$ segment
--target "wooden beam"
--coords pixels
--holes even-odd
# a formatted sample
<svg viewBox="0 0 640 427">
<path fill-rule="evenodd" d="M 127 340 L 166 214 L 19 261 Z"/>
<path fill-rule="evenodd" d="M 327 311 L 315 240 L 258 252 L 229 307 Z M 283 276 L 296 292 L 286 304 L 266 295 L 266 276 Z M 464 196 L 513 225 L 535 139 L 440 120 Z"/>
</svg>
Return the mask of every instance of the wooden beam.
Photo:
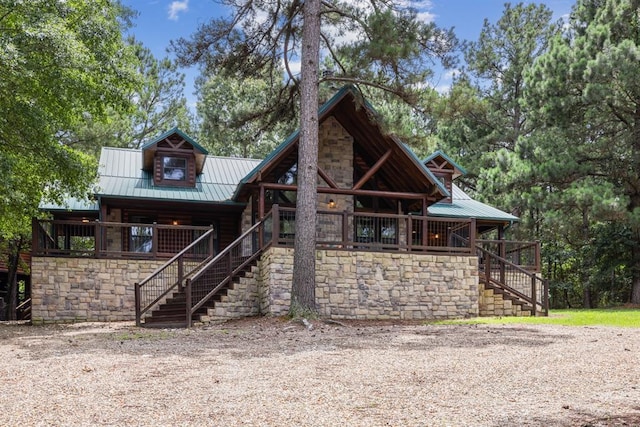
<svg viewBox="0 0 640 427">
<path fill-rule="evenodd" d="M 324 170 L 319 166 L 317 166 L 317 172 L 320 177 L 332 188 L 338 188 L 337 184 L 333 180 L 332 178 L 328 176 Z"/>
<path fill-rule="evenodd" d="M 358 190 L 378 171 L 389 158 L 394 150 L 390 149 L 382 156 L 378 160 L 353 187 L 353 190 Z"/>
<path fill-rule="evenodd" d="M 386 191 L 364 190 L 344 189 L 340 188 L 318 187 L 316 192 L 323 194 L 330 194 L 347 195 L 376 197 L 396 199 L 433 200 L 427 194 L 423 193 L 398 192 Z M 269 183 L 264 183 L 264 188 L 268 189 L 288 191 L 297 191 L 298 189 L 296 185 L 292 185 Z"/>
</svg>

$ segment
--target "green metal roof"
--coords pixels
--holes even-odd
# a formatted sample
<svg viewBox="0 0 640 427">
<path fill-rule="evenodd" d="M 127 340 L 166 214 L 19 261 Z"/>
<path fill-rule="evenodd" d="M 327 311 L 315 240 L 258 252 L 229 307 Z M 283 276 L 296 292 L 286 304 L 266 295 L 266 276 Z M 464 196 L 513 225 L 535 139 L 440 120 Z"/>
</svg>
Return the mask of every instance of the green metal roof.
<svg viewBox="0 0 640 427">
<path fill-rule="evenodd" d="M 430 216 L 442 217 L 471 218 L 509 222 L 515 222 L 519 220 L 516 216 L 502 211 L 498 209 L 480 202 L 473 199 L 457 186 L 453 183 L 452 188 L 452 203 L 441 201 L 428 207 L 428 212 Z"/>
<path fill-rule="evenodd" d="M 99 178 L 97 195 L 101 197 L 110 197 L 144 199 L 181 201 L 211 203 L 231 202 L 231 197 L 242 178 L 260 162 L 258 160 L 250 159 L 207 156 L 204 166 L 203 173 L 196 177 L 196 184 L 194 188 L 154 185 L 151 173 L 141 170 L 140 165 L 141 150 L 136 150 L 104 147 L 101 153 L 99 171 Z"/>
</svg>

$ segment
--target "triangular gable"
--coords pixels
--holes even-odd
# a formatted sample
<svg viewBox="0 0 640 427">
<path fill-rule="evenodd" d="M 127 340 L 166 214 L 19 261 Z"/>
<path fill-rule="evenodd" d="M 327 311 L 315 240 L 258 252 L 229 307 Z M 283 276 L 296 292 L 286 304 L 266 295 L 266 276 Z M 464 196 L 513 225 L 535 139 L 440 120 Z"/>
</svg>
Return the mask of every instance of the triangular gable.
<svg viewBox="0 0 640 427">
<path fill-rule="evenodd" d="M 183 148 L 193 152 L 195 156 L 196 175 L 202 172 L 208 151 L 196 142 L 185 133 L 176 127 L 160 135 L 144 144 L 141 148 L 143 154 L 142 159 L 143 164 L 142 169 L 148 171 L 153 170 L 153 161 L 155 153 L 160 144 L 164 144 L 174 148 Z"/>
<path fill-rule="evenodd" d="M 416 156 L 411 150 L 395 137 L 383 134 L 379 127 L 371 118 L 378 115 L 368 102 L 364 99 L 361 106 L 357 105 L 362 99 L 360 94 L 354 86 L 345 86 L 340 90 L 326 103 L 319 110 L 319 122 L 322 123 L 332 115 L 351 134 L 358 143 L 359 150 L 367 156 L 370 164 L 374 163 L 388 151 L 392 151 L 394 158 L 391 166 L 385 166 L 381 173 L 386 173 L 387 177 L 396 184 L 392 191 L 426 193 L 428 187 L 431 194 L 437 199 L 449 196 L 448 191 L 442 184 Z M 270 154 L 252 171 L 241 181 L 237 191 L 234 195 L 234 200 L 242 199 L 248 192 L 249 185 L 257 183 L 274 174 L 276 170 L 288 169 L 288 165 L 281 165 L 286 162 L 290 163 L 297 158 L 297 146 L 300 134 L 298 130 L 291 135 Z"/>
<path fill-rule="evenodd" d="M 454 179 L 462 175 L 466 175 L 466 170 L 459 165 L 443 152 L 440 150 L 438 150 L 423 160 L 423 164 L 433 171 L 439 170 L 451 172 L 452 178 Z"/>
</svg>

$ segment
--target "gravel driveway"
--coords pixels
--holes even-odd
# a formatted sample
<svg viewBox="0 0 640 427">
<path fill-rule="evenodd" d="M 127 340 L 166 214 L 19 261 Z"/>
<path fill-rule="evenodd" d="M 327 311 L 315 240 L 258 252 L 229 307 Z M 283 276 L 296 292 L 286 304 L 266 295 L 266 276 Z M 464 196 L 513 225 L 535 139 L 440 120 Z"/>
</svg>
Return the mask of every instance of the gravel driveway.
<svg viewBox="0 0 640 427">
<path fill-rule="evenodd" d="M 0 323 L 0 396 L 1 424 L 9 426 L 41 425 L 252 426 L 640 426 L 640 329 L 505 325 L 427 325 L 414 323 L 346 322 L 338 324 L 314 321 L 310 330 L 300 323 L 276 318 L 254 318 L 187 330 L 154 330 L 137 328 L 130 323 L 84 324 L 37 327 Z"/>
</svg>

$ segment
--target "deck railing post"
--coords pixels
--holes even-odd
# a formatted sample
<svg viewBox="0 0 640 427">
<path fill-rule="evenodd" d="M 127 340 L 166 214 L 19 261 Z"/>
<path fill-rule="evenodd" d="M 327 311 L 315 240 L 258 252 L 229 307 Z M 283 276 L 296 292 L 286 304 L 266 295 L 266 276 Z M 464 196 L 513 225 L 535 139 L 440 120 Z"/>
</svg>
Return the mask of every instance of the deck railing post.
<svg viewBox="0 0 640 427">
<path fill-rule="evenodd" d="M 536 241 L 535 244 L 535 256 L 534 254 L 535 260 L 534 259 L 535 265 L 535 270 L 536 272 L 540 272 L 542 271 L 541 266 L 541 248 L 540 241 Z"/>
<path fill-rule="evenodd" d="M 470 237 L 469 242 L 470 248 L 470 253 L 472 253 L 475 251 L 476 243 L 476 230 L 477 225 L 476 222 L 476 218 L 471 218 L 470 229 Z"/>
<path fill-rule="evenodd" d="M 536 278 L 535 274 L 531 276 L 531 295 L 533 306 L 532 311 L 532 315 L 535 316 L 537 315 L 537 302 L 536 289 L 537 281 L 536 283 L 537 278 Z"/>
<path fill-rule="evenodd" d="M 191 314 L 192 300 L 192 292 L 191 294 L 192 288 L 191 279 L 186 279 L 185 294 L 186 317 L 186 325 L 189 329 L 192 325 L 192 318 Z"/>
<path fill-rule="evenodd" d="M 490 258 L 491 256 L 489 252 L 485 252 L 485 279 L 487 284 L 491 283 L 490 282 L 491 276 L 491 262 Z"/>
<path fill-rule="evenodd" d="M 406 240 L 407 246 L 409 252 L 412 251 L 413 237 L 413 221 L 411 213 L 409 213 L 406 218 L 407 224 L 406 228 L 407 232 L 406 234 L 407 234 Z"/>
<path fill-rule="evenodd" d="M 348 245 L 349 239 L 348 235 L 349 233 L 349 225 L 348 227 L 349 217 L 348 213 L 345 209 L 342 213 L 342 245 L 345 249 Z"/>
<path fill-rule="evenodd" d="M 154 222 L 151 227 L 152 227 L 152 250 L 153 258 L 157 260 L 158 246 L 158 233 L 157 224 L 158 223 Z"/>
<path fill-rule="evenodd" d="M 185 257 L 181 256 L 178 259 L 178 267 L 177 265 L 178 273 L 178 281 L 177 279 L 178 285 L 178 289 L 181 289 L 183 285 L 182 283 L 184 276 L 184 258 Z"/>
<path fill-rule="evenodd" d="M 208 253 L 208 257 L 212 257 L 214 256 L 215 246 L 215 235 L 214 226 L 212 223 L 211 227 L 210 232 L 211 230 L 207 243 L 208 241 L 208 248 L 207 246 Z"/>
<path fill-rule="evenodd" d="M 272 240 L 275 244 L 275 246 L 279 246 L 280 240 L 280 222 L 279 205 L 275 203 L 272 208 L 273 215 L 272 219 L 273 225 Z"/>
<path fill-rule="evenodd" d="M 94 257 L 100 257 L 102 252 L 102 228 L 101 224 L 99 220 L 95 220 L 94 241 L 95 246 L 94 251 Z"/>
<path fill-rule="evenodd" d="M 141 291 L 139 283 L 135 282 L 137 283 L 134 283 L 135 297 L 135 312 L 136 326 L 139 327 L 141 326 Z"/>
</svg>

